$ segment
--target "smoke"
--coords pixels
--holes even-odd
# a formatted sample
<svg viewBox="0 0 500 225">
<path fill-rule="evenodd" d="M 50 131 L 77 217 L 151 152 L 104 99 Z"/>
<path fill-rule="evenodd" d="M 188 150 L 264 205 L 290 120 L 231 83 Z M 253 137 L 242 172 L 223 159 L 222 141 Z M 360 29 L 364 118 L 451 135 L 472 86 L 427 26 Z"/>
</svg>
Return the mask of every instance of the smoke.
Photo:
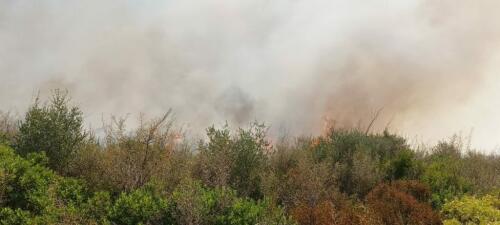
<svg viewBox="0 0 500 225">
<path fill-rule="evenodd" d="M 98 0 L 76 1 L 49 0 L 45 1 L 3 0 L 0 5 L 0 109 L 24 110 L 38 89 L 45 95 L 53 88 L 67 88 L 86 114 L 88 122 L 98 126 L 102 115 L 144 112 L 151 116 L 173 108 L 177 119 L 191 129 L 198 130 L 215 123 L 245 124 L 254 120 L 265 121 L 274 128 L 283 127 L 295 134 L 319 133 L 326 118 L 341 126 L 366 126 L 378 110 L 382 109 L 373 129 L 379 130 L 388 126 L 406 135 L 422 134 L 426 138 L 447 136 L 457 131 L 487 124 L 480 108 L 487 107 L 491 120 L 500 109 L 486 106 L 497 92 L 485 92 L 485 86 L 497 81 L 493 65 L 500 46 L 499 2 L 494 0 L 466 1 L 391 0 L 387 1 L 293 0 L 227 0 L 137 1 Z M 491 133 L 478 131 L 482 141 L 500 133 Z"/>
</svg>

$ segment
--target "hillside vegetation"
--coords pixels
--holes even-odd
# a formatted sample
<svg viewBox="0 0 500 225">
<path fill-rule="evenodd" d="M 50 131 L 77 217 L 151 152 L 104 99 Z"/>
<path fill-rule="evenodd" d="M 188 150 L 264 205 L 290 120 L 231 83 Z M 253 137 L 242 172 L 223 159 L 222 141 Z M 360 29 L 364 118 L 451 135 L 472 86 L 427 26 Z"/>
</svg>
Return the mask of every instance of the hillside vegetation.
<svg viewBox="0 0 500 225">
<path fill-rule="evenodd" d="M 126 129 L 124 120 L 116 118 L 106 125 L 104 135 L 97 135 L 83 127 L 83 114 L 78 107 L 71 104 L 66 92 L 56 90 L 48 102 L 36 101 L 19 122 L 7 113 L 0 113 L 0 225 L 31 224 L 57 224 L 150 225 L 162 224 L 197 225 L 293 224 L 300 225 L 447 225 L 471 224 L 490 225 L 500 224 L 500 156 L 476 152 L 465 148 L 458 139 L 447 140 L 426 149 L 413 149 L 404 138 L 390 132 L 372 133 L 356 129 L 332 128 L 323 135 L 312 137 L 291 137 L 271 143 L 266 134 L 265 124 L 255 123 L 243 128 L 217 127 L 213 126 L 206 129 L 206 137 L 200 140 L 186 140 L 171 118 L 170 112 L 154 120 L 141 120 L 138 127 L 133 130 Z"/>
</svg>

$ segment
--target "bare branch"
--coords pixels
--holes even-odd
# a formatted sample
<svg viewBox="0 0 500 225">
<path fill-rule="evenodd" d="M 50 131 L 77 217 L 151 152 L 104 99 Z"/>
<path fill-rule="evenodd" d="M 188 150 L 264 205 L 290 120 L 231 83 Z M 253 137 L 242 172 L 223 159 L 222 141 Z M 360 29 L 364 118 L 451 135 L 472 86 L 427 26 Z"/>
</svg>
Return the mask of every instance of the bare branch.
<svg viewBox="0 0 500 225">
<path fill-rule="evenodd" d="M 370 131 L 374 123 L 378 118 L 380 114 L 380 113 L 383 109 L 383 107 L 381 107 L 381 108 L 377 110 L 374 116 L 368 126 L 365 132 L 365 135 L 367 135 Z"/>
</svg>

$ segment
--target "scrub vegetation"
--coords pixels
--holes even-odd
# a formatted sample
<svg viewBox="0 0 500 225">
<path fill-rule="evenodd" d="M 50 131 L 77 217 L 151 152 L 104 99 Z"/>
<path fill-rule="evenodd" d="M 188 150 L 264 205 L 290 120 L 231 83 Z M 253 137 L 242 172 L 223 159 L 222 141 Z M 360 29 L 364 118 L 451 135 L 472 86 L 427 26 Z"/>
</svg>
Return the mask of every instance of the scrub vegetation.
<svg viewBox="0 0 500 225">
<path fill-rule="evenodd" d="M 57 90 L 47 102 L 36 100 L 21 120 L 8 113 L 0 113 L 0 225 L 41 224 L 57 224 L 150 225 L 163 224 L 196 225 L 200 224 L 241 225 L 249 224 L 344 225 L 419 225 L 500 224 L 500 157 L 470 150 L 457 138 L 441 142 L 435 146 L 423 149 L 415 149 L 402 137 L 387 131 L 379 133 L 364 130 L 332 127 L 323 135 L 306 137 L 290 137 L 272 141 L 266 136 L 267 126 L 258 122 L 242 128 L 220 127 L 213 126 L 206 129 L 206 136 L 199 140 L 188 140 L 174 122 L 170 112 L 153 120 L 141 119 L 135 129 L 126 129 L 126 120 L 115 118 L 106 125 L 102 135 L 83 127 L 83 112 L 72 104 L 66 92 Z"/>
</svg>

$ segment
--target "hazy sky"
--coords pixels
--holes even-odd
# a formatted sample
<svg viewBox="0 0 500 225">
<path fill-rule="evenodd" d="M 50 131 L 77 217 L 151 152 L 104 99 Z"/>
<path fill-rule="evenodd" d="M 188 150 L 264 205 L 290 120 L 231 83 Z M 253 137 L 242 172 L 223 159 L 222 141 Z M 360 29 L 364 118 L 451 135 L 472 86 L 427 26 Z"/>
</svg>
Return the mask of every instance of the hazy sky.
<svg viewBox="0 0 500 225">
<path fill-rule="evenodd" d="M 266 121 L 274 130 L 287 129 L 293 134 L 317 134 L 321 131 L 325 118 L 335 120 L 339 125 L 348 126 L 367 123 L 376 110 L 384 108 L 374 128 L 381 129 L 390 124 L 391 129 L 411 138 L 432 142 L 460 132 L 467 136 L 472 129 L 472 145 L 491 151 L 500 145 L 500 44 L 500 0 L 461 1 L 451 0 L 434 1 L 428 0 L 345 1 L 335 0 L 186 0 L 147 1 L 89 0 L 82 1 L 60 0 L 31 1 L 25 0 L 0 0 L 0 110 L 23 112 L 39 90 L 45 97 L 53 87 L 69 89 L 74 100 L 85 112 L 87 122 L 97 128 L 103 116 L 144 113 L 154 116 L 173 108 L 178 121 L 189 129 L 200 130 L 213 123 L 245 124 L 252 120 Z"/>
</svg>

